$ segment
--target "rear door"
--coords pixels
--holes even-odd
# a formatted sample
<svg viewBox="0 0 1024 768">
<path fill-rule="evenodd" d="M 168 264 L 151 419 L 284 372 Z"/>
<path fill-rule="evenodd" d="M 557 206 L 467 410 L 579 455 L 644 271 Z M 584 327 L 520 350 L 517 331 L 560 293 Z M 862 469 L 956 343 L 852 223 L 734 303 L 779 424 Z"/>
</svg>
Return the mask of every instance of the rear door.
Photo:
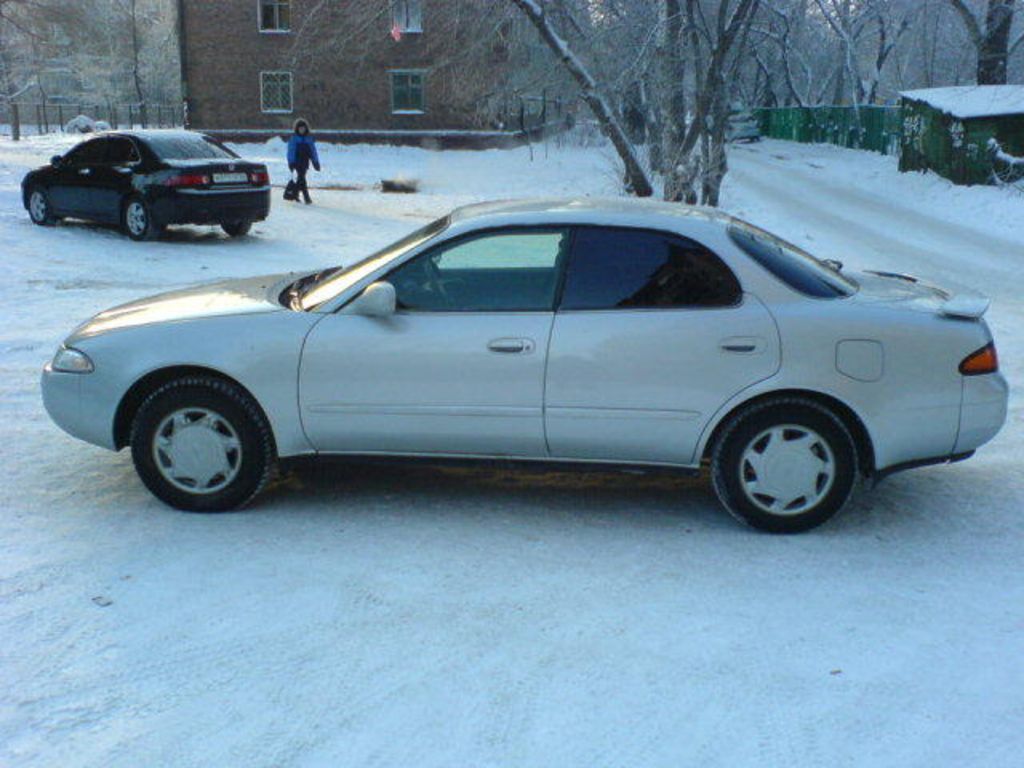
<svg viewBox="0 0 1024 768">
<path fill-rule="evenodd" d="M 118 223 L 120 219 L 122 200 L 132 191 L 132 177 L 135 169 L 142 159 L 135 144 L 130 138 L 120 136 L 104 139 L 105 147 L 102 162 L 96 164 L 89 175 L 86 183 L 87 195 L 87 214 L 94 219 L 111 223 Z"/>
<path fill-rule="evenodd" d="M 696 242 L 672 234 L 628 228 L 581 227 L 576 231 L 561 302 L 554 321 L 546 374 L 545 425 L 551 457 L 619 461 L 692 464 L 700 433 L 711 416 L 735 393 L 773 374 L 780 367 L 780 340 L 771 316 L 757 298 L 744 294 L 734 274 L 714 253 Z"/>
</svg>

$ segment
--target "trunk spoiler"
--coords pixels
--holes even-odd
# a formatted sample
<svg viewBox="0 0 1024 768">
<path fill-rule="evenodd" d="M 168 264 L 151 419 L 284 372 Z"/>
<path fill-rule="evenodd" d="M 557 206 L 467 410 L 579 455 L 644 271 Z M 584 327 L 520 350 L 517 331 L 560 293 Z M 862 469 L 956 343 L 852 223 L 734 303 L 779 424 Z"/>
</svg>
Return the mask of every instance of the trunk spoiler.
<svg viewBox="0 0 1024 768">
<path fill-rule="evenodd" d="M 980 319 L 987 311 L 991 303 L 990 298 L 974 293 L 963 293 L 955 295 L 946 290 L 908 274 L 886 271 L 864 270 L 869 273 L 884 277 L 901 280 L 919 285 L 934 291 L 944 299 L 938 310 L 945 316 L 964 319 Z"/>
</svg>

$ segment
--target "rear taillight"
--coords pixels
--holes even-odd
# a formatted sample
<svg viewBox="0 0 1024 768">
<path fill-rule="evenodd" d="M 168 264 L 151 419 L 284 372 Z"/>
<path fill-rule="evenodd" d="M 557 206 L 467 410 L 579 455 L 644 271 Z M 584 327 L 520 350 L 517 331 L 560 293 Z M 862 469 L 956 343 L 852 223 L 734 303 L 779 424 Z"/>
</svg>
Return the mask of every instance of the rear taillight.
<svg viewBox="0 0 1024 768">
<path fill-rule="evenodd" d="M 211 179 L 209 175 L 197 174 L 179 174 L 168 178 L 164 183 L 168 187 L 192 187 L 207 186 L 211 183 Z"/>
<path fill-rule="evenodd" d="M 985 346 L 965 357 L 959 366 L 960 373 L 966 376 L 972 376 L 993 373 L 998 371 L 998 358 L 994 342 L 991 342 Z"/>
<path fill-rule="evenodd" d="M 269 173 L 266 171 L 256 171 L 250 173 L 250 180 L 253 185 L 264 185 L 269 183 Z"/>
</svg>

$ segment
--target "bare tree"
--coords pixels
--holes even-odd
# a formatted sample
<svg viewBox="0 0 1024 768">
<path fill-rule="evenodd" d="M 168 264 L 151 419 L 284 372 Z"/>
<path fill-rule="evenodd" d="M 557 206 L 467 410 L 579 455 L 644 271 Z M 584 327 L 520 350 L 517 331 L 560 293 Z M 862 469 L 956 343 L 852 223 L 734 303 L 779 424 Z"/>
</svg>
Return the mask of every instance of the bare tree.
<svg viewBox="0 0 1024 768">
<path fill-rule="evenodd" d="M 1010 37 L 1014 14 L 1017 4 L 1016 0 L 987 0 L 984 20 L 980 18 L 965 0 L 949 0 L 953 8 L 960 17 L 977 52 L 977 84 L 1005 84 L 1007 80 L 1007 66 L 1010 53 L 1023 43 L 1024 32 L 1011 44 Z"/>
</svg>

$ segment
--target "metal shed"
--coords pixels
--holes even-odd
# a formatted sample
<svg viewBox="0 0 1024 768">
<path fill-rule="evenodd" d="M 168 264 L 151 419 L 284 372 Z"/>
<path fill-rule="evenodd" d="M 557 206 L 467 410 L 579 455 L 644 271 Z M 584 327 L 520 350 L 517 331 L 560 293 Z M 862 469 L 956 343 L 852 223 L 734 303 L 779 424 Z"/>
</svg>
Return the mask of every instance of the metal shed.
<svg viewBox="0 0 1024 768">
<path fill-rule="evenodd" d="M 901 93 L 902 119 L 902 140 L 899 166 L 901 171 L 931 170 L 958 184 L 989 184 L 995 181 L 994 172 L 1007 156 L 1024 157 L 1024 85 L 997 85 L 993 86 L 962 86 L 908 91 Z"/>
</svg>

